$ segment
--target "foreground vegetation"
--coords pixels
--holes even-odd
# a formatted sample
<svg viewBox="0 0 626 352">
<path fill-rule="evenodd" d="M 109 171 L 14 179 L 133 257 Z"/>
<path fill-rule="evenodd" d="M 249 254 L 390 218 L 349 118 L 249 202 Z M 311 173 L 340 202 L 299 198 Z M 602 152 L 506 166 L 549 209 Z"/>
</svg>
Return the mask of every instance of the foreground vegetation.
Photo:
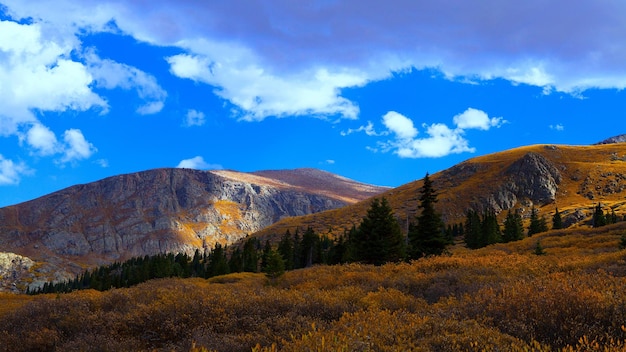
<svg viewBox="0 0 626 352">
<path fill-rule="evenodd" d="M 621 234 L 626 230 L 624 222 L 595 229 L 574 229 L 551 231 L 518 241 L 473 250 L 453 246 L 450 255 L 423 258 L 409 263 L 390 263 L 378 266 L 361 264 L 320 265 L 288 272 L 278 278 L 270 279 L 260 273 L 238 273 L 209 278 L 157 279 L 129 288 L 114 289 L 104 292 L 86 290 L 63 294 L 0 296 L 0 351 L 109 351 L 130 350 L 307 351 L 393 351 L 397 350 L 468 351 L 494 350 L 515 351 L 535 350 L 626 351 L 626 251 L 619 248 Z M 537 240 L 541 240 L 545 255 L 534 255 Z"/>
</svg>

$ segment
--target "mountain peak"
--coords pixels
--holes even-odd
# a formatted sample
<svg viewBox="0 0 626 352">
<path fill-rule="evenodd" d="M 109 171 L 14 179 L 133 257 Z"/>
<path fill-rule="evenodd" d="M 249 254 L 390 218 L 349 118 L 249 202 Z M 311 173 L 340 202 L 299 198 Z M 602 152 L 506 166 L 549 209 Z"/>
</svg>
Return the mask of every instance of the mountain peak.
<svg viewBox="0 0 626 352">
<path fill-rule="evenodd" d="M 620 134 L 622 135 L 615 136 L 604 140 L 600 142 L 596 143 L 596 145 L 608 144 L 625 143 L 626 143 L 626 134 Z"/>
</svg>

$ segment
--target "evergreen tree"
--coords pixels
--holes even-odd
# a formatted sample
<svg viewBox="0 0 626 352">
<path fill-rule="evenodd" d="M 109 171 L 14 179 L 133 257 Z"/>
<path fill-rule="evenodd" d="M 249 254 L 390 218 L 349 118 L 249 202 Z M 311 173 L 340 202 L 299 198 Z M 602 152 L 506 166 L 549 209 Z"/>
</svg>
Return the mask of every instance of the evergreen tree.
<svg viewBox="0 0 626 352">
<path fill-rule="evenodd" d="M 524 235 L 524 231 L 522 218 L 519 211 L 512 212 L 509 210 L 505 219 L 504 224 L 503 238 L 503 242 L 507 242 L 516 241 L 522 239 Z"/>
<path fill-rule="evenodd" d="M 393 214 L 393 211 L 384 197 L 379 201 L 376 197 L 372 202 L 355 235 L 354 252 L 356 261 L 362 262 L 368 264 L 381 265 L 390 261 L 399 261 L 405 258 L 404 237 L 402 234 L 400 226 Z"/>
<path fill-rule="evenodd" d="M 475 249 L 480 248 L 481 235 L 482 231 L 481 221 L 479 216 L 477 212 L 471 209 L 467 211 L 466 220 L 464 228 L 464 240 L 467 247 L 471 249 Z"/>
<path fill-rule="evenodd" d="M 563 228 L 563 225 L 561 215 L 557 207 L 553 216 L 552 221 L 552 229 L 554 230 Z"/>
<path fill-rule="evenodd" d="M 601 205 L 599 202 L 595 208 L 593 218 L 593 227 L 599 227 L 607 225 L 607 220 Z"/>
<path fill-rule="evenodd" d="M 210 277 L 228 274 L 230 270 L 229 264 L 226 256 L 225 249 L 218 242 L 215 247 L 209 254 L 207 258 L 208 262 L 205 277 Z"/>
<path fill-rule="evenodd" d="M 546 253 L 541 244 L 539 240 L 536 243 L 535 249 L 533 253 L 536 255 L 545 255 Z"/>
<path fill-rule="evenodd" d="M 440 215 L 436 211 L 434 207 L 437 200 L 437 194 L 427 172 L 424 177 L 418 207 L 421 211 L 418 217 L 416 218 L 417 222 L 415 225 L 411 224 L 409 226 L 408 238 L 410 246 L 409 253 L 409 258 L 416 259 L 428 255 L 438 255 L 442 254 L 450 240 L 446 239 L 444 231 L 444 225 Z"/>
<path fill-rule="evenodd" d="M 285 270 L 294 270 L 294 244 L 291 233 L 288 229 L 281 239 L 278 245 L 278 252 L 283 258 L 285 262 Z"/>
<path fill-rule="evenodd" d="M 319 247 L 319 238 L 311 227 L 308 227 L 304 233 L 302 238 L 301 247 L 301 267 L 309 267 L 320 262 L 320 258 Z"/>
<path fill-rule="evenodd" d="M 267 264 L 264 269 L 266 276 L 270 279 L 275 279 L 279 277 L 284 274 L 285 270 L 284 261 L 282 256 L 276 251 L 272 249 L 268 252 L 267 259 Z"/>
<path fill-rule="evenodd" d="M 545 232 L 548 230 L 547 223 L 544 216 L 540 217 L 539 218 L 538 211 L 536 208 L 532 207 L 531 212 L 530 219 L 530 223 L 528 231 L 528 235 L 529 237 L 537 233 Z"/>
<path fill-rule="evenodd" d="M 480 240 L 482 246 L 486 246 L 492 244 L 502 242 L 502 233 L 494 210 L 488 210 L 484 215 L 481 224 L 482 231 L 481 242 Z"/>
<path fill-rule="evenodd" d="M 259 260 L 257 250 L 258 241 L 255 237 L 251 237 L 246 240 L 243 247 L 242 260 L 242 271 L 247 272 L 258 272 L 258 265 Z"/>
</svg>

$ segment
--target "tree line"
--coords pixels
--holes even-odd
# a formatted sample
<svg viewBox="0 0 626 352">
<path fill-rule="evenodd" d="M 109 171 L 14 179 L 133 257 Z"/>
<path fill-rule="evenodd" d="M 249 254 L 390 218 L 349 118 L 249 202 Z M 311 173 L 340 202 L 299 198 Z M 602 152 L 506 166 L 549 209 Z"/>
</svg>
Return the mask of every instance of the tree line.
<svg viewBox="0 0 626 352">
<path fill-rule="evenodd" d="M 418 215 L 409 223 L 406 235 L 402 231 L 399 221 L 385 197 L 373 199 L 365 215 L 359 223 L 335 238 L 318 234 L 309 226 L 302 234 L 298 229 L 293 234 L 287 229 L 275 247 L 267 239 L 264 243 L 256 237 L 246 238 L 242 245 L 229 248 L 218 243 L 211 252 L 197 250 L 193 256 L 182 253 L 176 254 L 161 254 L 136 258 L 86 271 L 67 282 L 47 283 L 30 294 L 64 292 L 89 288 L 103 291 L 112 288 L 128 287 L 151 279 L 169 277 L 196 277 L 207 278 L 237 272 L 264 272 L 270 278 L 276 278 L 285 271 L 308 267 L 319 264 L 332 265 L 356 262 L 375 265 L 381 265 L 387 263 L 413 260 L 428 256 L 443 254 L 456 238 L 462 238 L 468 248 L 475 249 L 496 243 L 503 243 L 520 240 L 524 237 L 549 230 L 545 216 L 540 216 L 536 208 L 531 208 L 529 228 L 525 234 L 521 212 L 508 210 L 502 229 L 494 212 L 490 210 L 480 214 L 472 209 L 467 212 L 465 222 L 446 226 L 441 216 L 435 209 L 438 195 L 427 173 L 423 180 L 418 201 Z M 605 215 L 598 203 L 593 220 L 594 226 L 601 226 L 618 220 L 614 213 Z M 552 230 L 564 227 L 558 208 L 552 218 Z"/>
</svg>

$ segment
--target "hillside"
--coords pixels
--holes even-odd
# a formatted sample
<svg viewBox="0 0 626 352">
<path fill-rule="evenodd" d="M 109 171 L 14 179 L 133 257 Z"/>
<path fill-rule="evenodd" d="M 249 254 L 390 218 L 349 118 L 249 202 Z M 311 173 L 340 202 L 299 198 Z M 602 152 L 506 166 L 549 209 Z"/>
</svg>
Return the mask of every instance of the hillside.
<svg viewBox="0 0 626 352">
<path fill-rule="evenodd" d="M 281 219 L 341 207 L 354 201 L 363 199 L 386 189 L 364 185 L 325 172 L 312 170 L 288 170 L 280 172 L 269 172 L 267 176 L 228 171 L 204 171 L 185 169 L 157 169 L 112 177 L 88 184 L 74 186 L 28 202 L 0 209 L 0 252 L 6 253 L 6 260 L 0 259 L 0 288 L 11 289 L 13 284 L 34 281 L 34 286 L 50 276 L 60 279 L 75 275 L 86 267 L 141 256 L 167 252 L 182 252 L 193 253 L 196 249 L 211 248 L 217 243 L 230 244 Z M 330 186 L 321 193 L 320 180 Z"/>
<path fill-rule="evenodd" d="M 585 225 L 592 212 L 593 206 L 600 202 L 607 210 L 612 209 L 619 215 L 626 215 L 626 143 L 613 143 L 588 146 L 540 145 L 522 147 L 489 155 L 473 158 L 430 176 L 439 192 L 439 201 L 436 206 L 446 222 L 451 223 L 463 221 L 467 210 L 471 207 L 479 212 L 490 207 L 502 216 L 510 209 L 521 209 L 523 216 L 529 216 L 531 207 L 535 206 L 549 219 L 557 206 L 562 213 L 565 224 L 569 226 Z M 339 234 L 354 225 L 358 225 L 371 202 L 367 200 L 344 208 L 298 217 L 284 219 L 258 232 L 258 236 L 276 237 L 288 230 L 302 229 L 311 226 L 319 233 Z M 396 215 L 404 226 L 416 216 L 419 193 L 422 183 L 418 180 L 383 193 L 395 211 Z M 415 175 L 420 179 L 425 175 Z"/>
<path fill-rule="evenodd" d="M 0 350 L 23 351 L 45 350 L 100 351 L 104 345 L 108 350 L 159 351 L 371 351 L 626 351 L 625 309 L 626 295 L 626 250 L 619 250 L 620 235 L 626 233 L 626 222 L 595 229 L 574 228 L 549 232 L 507 244 L 499 244 L 473 251 L 460 247 L 452 248 L 451 255 L 426 258 L 409 263 L 387 264 L 379 267 L 357 264 L 313 267 L 285 273 L 280 279 L 271 282 L 261 274 L 239 273 L 205 279 L 159 279 L 130 288 L 99 292 L 91 290 L 58 295 L 25 296 L 0 294 Z M 547 252 L 538 257 L 532 252 L 539 239 Z"/>
</svg>

